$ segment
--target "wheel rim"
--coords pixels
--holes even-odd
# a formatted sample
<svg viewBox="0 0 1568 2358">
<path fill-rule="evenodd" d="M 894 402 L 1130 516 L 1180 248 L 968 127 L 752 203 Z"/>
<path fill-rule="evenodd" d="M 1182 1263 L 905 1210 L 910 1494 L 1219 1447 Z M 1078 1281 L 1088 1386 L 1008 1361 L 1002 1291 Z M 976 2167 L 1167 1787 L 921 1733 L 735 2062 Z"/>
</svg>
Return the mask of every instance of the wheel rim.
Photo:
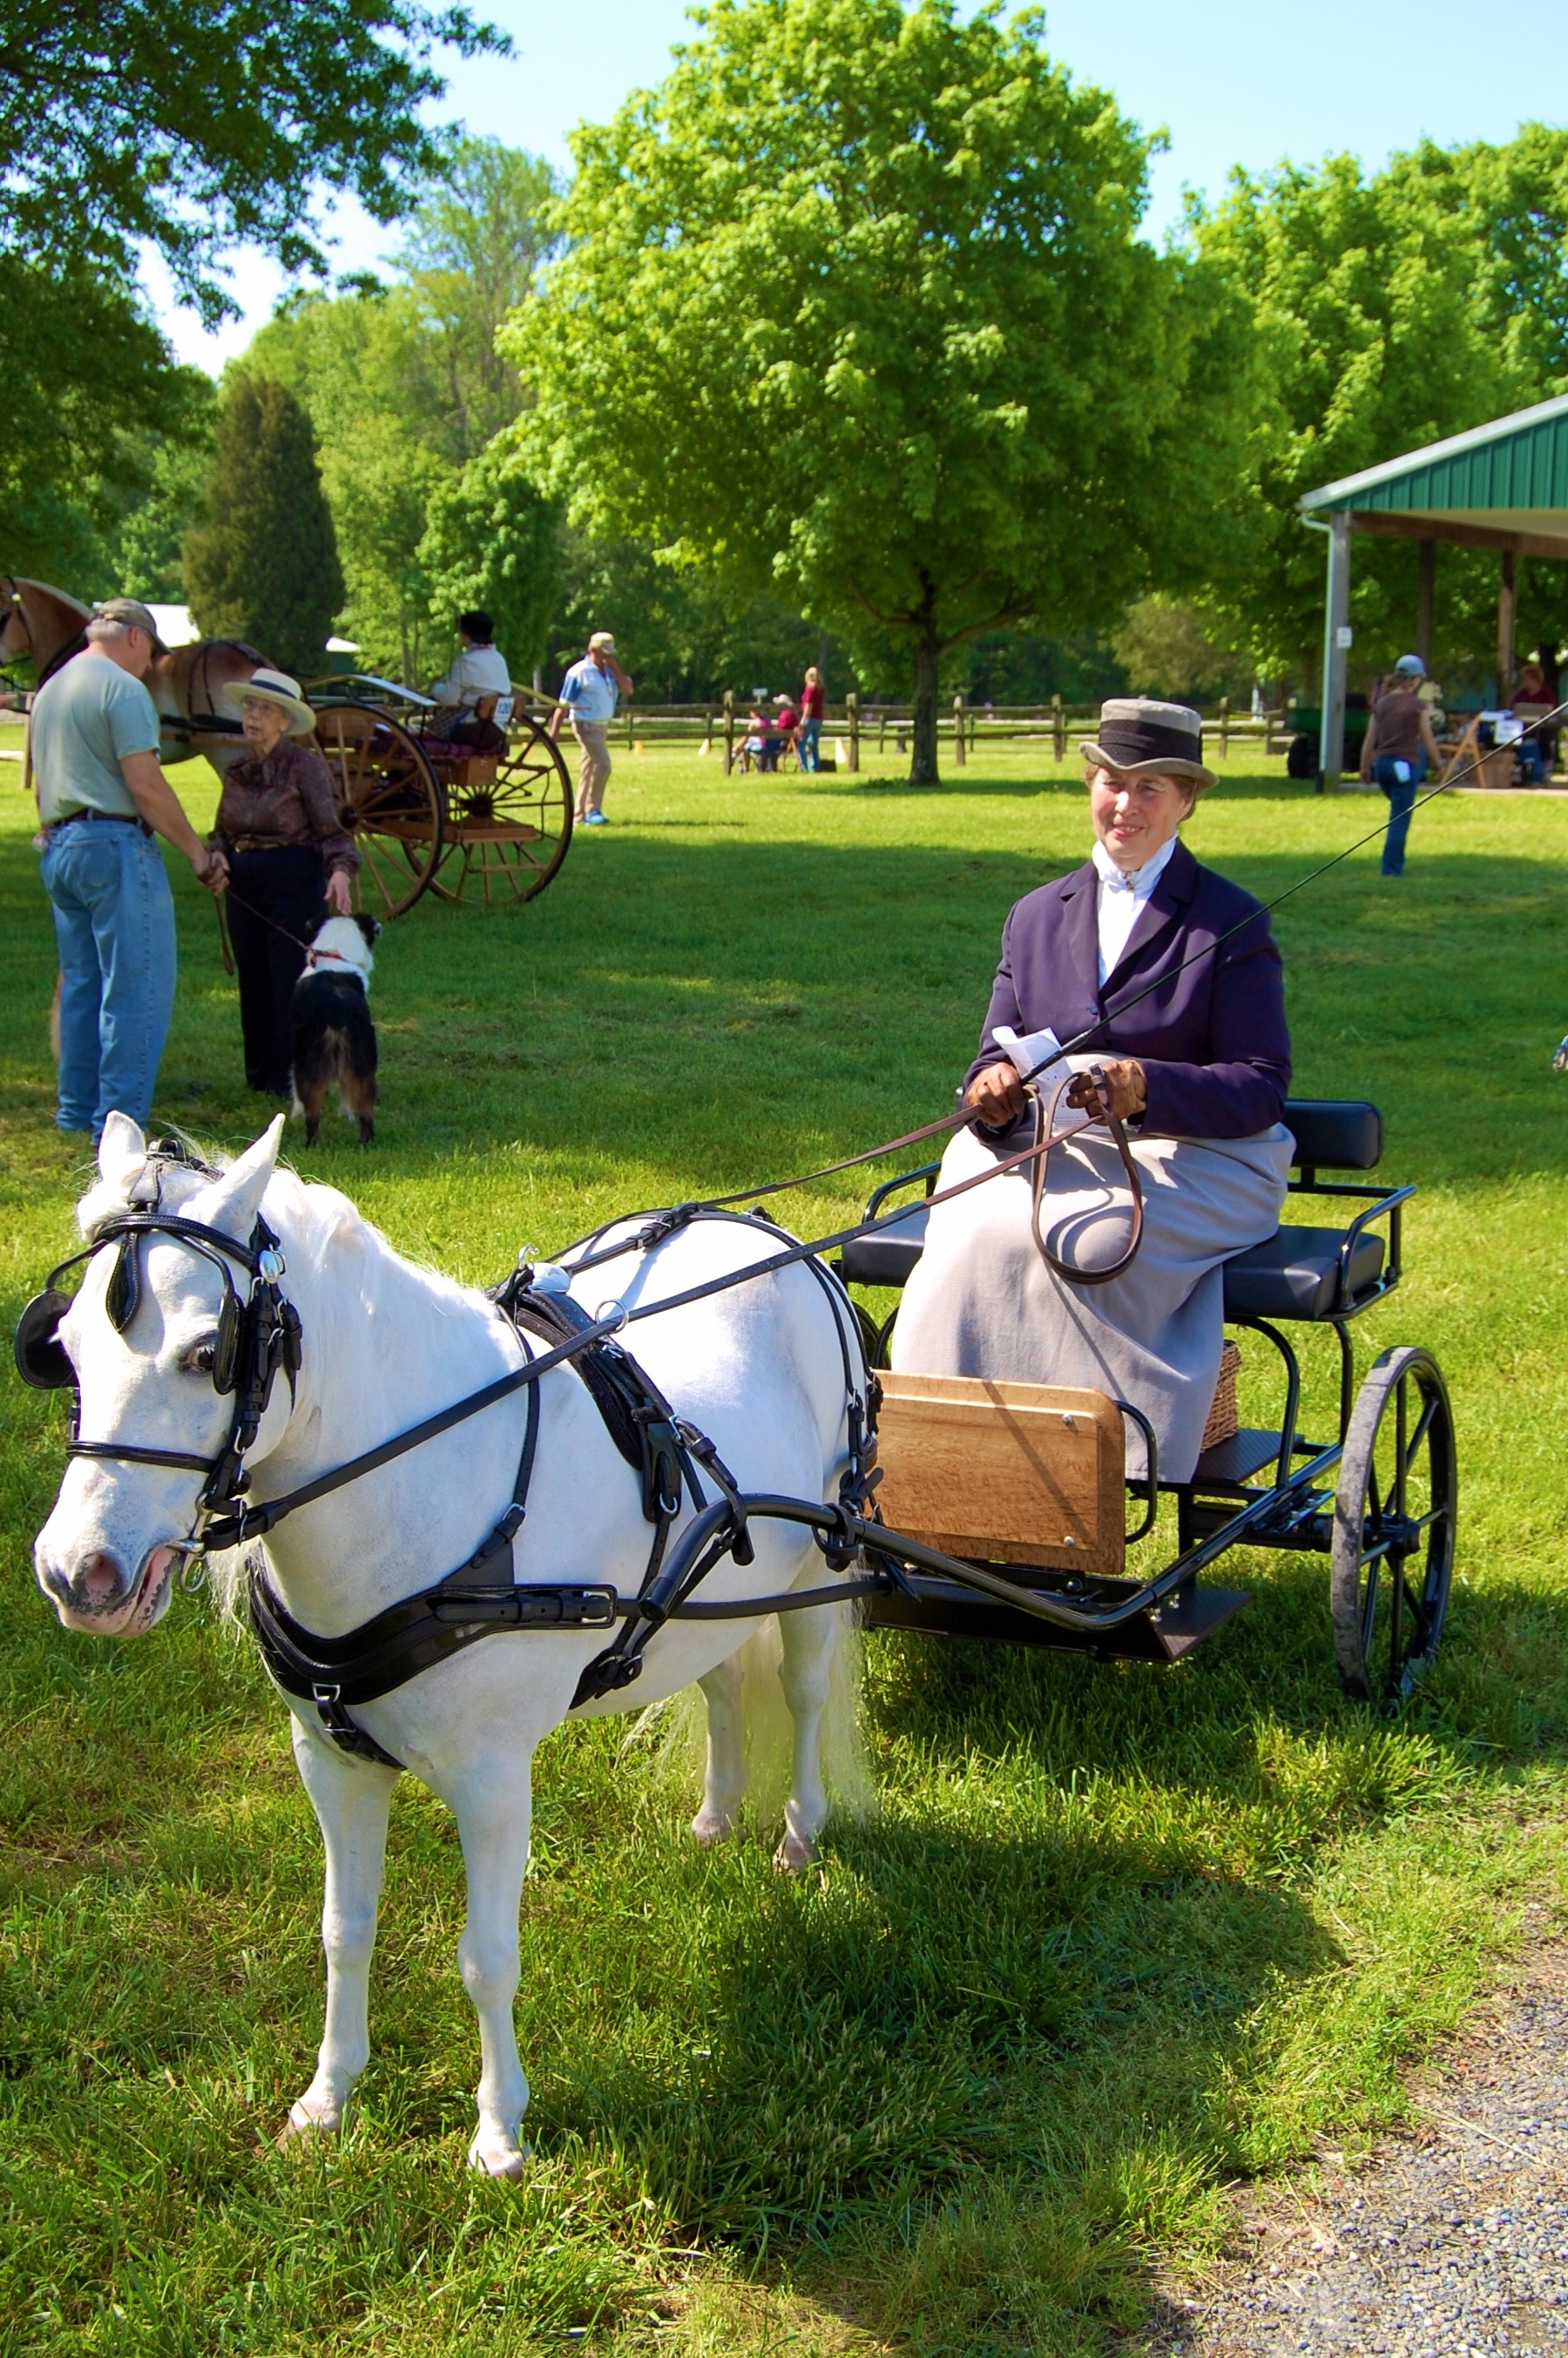
<svg viewBox="0 0 1568 2358">
<path fill-rule="evenodd" d="M 1336 1506 L 1332 1571 L 1332 1593 L 1336 1657 L 1346 1691 L 1360 1699 L 1392 1706 L 1408 1693 L 1418 1674 L 1433 1657 L 1442 1635 L 1452 1574 L 1456 1522 L 1456 1469 L 1452 1418 L 1445 1384 L 1433 1357 L 1417 1347 L 1383 1353 L 1362 1387 L 1348 1429 Z"/>
<path fill-rule="evenodd" d="M 557 743 L 535 722 L 527 721 L 523 735 L 498 757 L 495 779 L 481 784 L 447 786 L 440 891 L 460 892 L 469 873 L 478 871 L 489 887 L 498 885 L 521 903 L 537 896 L 557 874 L 569 847 L 573 823 L 572 797 L 567 764 Z"/>
<path fill-rule="evenodd" d="M 320 707 L 317 712 L 317 738 L 330 773 L 340 817 L 362 858 L 354 892 L 355 903 L 390 919 L 407 910 L 433 879 L 442 853 L 441 796 L 428 763 L 409 733 L 393 718 L 370 707 L 346 704 Z"/>
</svg>

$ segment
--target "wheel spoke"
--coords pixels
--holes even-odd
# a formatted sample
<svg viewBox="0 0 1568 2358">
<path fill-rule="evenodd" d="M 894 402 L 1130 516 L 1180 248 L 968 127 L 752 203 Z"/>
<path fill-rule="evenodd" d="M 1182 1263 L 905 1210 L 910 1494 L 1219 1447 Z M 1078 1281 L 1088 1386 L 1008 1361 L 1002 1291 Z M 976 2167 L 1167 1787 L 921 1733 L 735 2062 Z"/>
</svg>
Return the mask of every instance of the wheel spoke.
<svg viewBox="0 0 1568 2358">
<path fill-rule="evenodd" d="M 1425 1401 L 1422 1412 L 1403 1455 L 1403 1465 L 1407 1474 L 1430 1431 L 1438 1408 L 1437 1397 L 1434 1393 Z"/>
</svg>

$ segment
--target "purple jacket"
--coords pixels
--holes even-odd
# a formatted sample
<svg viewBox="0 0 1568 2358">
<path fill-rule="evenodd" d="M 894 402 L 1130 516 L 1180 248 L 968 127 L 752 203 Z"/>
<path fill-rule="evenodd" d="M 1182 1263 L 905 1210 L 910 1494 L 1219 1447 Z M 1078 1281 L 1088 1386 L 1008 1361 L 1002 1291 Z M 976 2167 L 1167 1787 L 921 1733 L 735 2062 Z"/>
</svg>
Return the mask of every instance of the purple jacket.
<svg viewBox="0 0 1568 2358">
<path fill-rule="evenodd" d="M 1246 1137 L 1279 1121 L 1291 1075 L 1291 1053 L 1283 1003 L 1282 965 L 1267 917 L 1252 896 L 1196 860 L 1180 841 L 1135 924 L 1121 959 L 1102 987 L 1098 984 L 1098 875 L 1092 862 L 1030 893 L 1013 906 L 1003 928 L 1001 957 L 978 1055 L 964 1082 L 999 1057 L 993 1027 L 1005 1022 L 1022 1034 L 1050 1027 L 1063 1042 L 1110 1013 L 1087 1049 L 1142 1061 L 1147 1076 L 1146 1130 L 1188 1138 Z M 1259 914 L 1217 950 L 1175 971 L 1251 913 Z M 1158 986 L 1123 1016 L 1113 1010 L 1152 982 Z"/>
</svg>

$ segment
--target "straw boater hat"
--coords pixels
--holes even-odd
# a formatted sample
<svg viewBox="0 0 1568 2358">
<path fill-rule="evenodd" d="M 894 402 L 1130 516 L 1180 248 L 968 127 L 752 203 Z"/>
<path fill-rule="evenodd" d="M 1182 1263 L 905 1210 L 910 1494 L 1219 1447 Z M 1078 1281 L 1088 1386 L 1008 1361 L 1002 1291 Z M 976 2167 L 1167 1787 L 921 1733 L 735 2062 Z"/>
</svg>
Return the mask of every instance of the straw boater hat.
<svg viewBox="0 0 1568 2358">
<path fill-rule="evenodd" d="M 219 702 L 232 718 L 243 718 L 243 700 L 252 697 L 279 707 L 289 717 L 291 736 L 308 737 L 313 733 L 316 723 L 313 709 L 302 699 L 298 682 L 287 675 L 271 667 L 259 667 L 248 679 L 227 684 L 220 690 Z"/>
<path fill-rule="evenodd" d="M 1102 704 L 1098 738 L 1081 741 L 1081 752 L 1089 763 L 1122 774 L 1170 774 L 1187 780 L 1200 791 L 1216 784 L 1215 775 L 1202 762 L 1202 724 L 1198 712 L 1182 705 L 1143 698 L 1109 699 Z"/>
</svg>

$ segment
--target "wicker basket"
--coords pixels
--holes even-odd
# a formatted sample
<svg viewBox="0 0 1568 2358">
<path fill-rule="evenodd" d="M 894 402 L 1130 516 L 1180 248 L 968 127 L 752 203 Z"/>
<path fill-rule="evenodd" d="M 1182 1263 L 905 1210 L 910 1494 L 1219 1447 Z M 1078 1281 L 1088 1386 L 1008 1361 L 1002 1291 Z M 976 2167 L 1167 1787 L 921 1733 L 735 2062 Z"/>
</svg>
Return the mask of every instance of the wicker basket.
<svg viewBox="0 0 1568 2358">
<path fill-rule="evenodd" d="M 1237 1391 L 1237 1377 L 1242 1363 L 1242 1355 L 1238 1346 L 1227 1337 L 1224 1343 L 1216 1390 L 1202 1438 L 1201 1450 L 1206 1450 L 1235 1436 L 1240 1428 Z"/>
</svg>

